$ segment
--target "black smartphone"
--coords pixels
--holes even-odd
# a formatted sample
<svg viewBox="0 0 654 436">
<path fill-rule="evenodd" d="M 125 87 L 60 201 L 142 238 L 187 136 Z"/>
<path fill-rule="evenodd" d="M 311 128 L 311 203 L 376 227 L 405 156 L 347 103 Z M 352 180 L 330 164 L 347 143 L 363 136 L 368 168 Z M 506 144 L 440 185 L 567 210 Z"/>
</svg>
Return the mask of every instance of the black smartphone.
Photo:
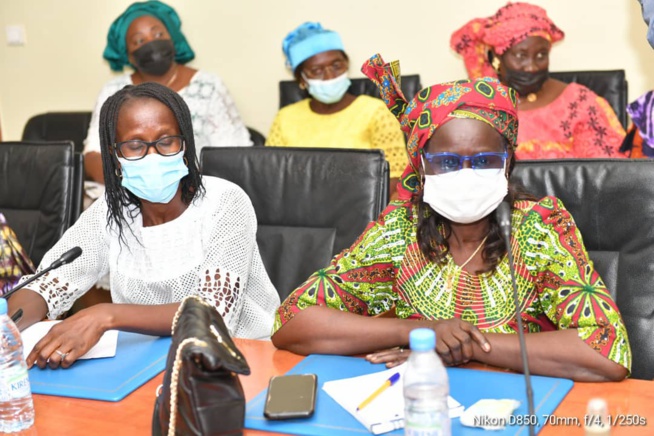
<svg viewBox="0 0 654 436">
<path fill-rule="evenodd" d="M 302 374 L 298 375 L 288 375 L 272 377 L 269 384 L 264 411 L 264 416 L 268 419 L 280 420 L 281 419 L 303 418 L 310 417 L 314 413 L 316 397 L 317 382 L 317 378 L 315 374 Z"/>
</svg>

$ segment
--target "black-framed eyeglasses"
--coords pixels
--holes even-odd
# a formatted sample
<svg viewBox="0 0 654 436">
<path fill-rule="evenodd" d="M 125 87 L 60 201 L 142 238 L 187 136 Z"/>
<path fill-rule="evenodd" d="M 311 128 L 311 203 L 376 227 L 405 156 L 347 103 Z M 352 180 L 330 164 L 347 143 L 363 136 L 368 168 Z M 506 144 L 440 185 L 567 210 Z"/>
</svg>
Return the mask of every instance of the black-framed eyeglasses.
<svg viewBox="0 0 654 436">
<path fill-rule="evenodd" d="M 130 140 L 117 143 L 114 144 L 114 149 L 118 157 L 128 160 L 138 160 L 144 158 L 148 153 L 150 148 L 154 147 L 157 153 L 163 156 L 173 156 L 184 150 L 185 142 L 183 136 L 166 136 L 155 141 L 149 142 L 138 140 Z"/>
<path fill-rule="evenodd" d="M 482 152 L 469 156 L 465 156 L 454 153 L 445 152 L 435 153 L 431 153 L 423 152 L 424 159 L 433 173 L 437 175 L 449 173 L 461 170 L 465 161 L 470 161 L 470 166 L 477 174 L 491 176 L 496 174 L 504 168 L 505 162 L 508 157 L 508 152 Z"/>
</svg>

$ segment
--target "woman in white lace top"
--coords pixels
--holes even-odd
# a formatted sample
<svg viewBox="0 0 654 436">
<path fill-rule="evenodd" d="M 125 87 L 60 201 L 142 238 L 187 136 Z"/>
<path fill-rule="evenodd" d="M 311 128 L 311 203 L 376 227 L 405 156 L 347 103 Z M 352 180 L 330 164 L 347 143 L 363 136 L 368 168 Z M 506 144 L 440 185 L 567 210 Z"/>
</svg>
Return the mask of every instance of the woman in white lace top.
<svg viewBox="0 0 654 436">
<path fill-rule="evenodd" d="M 26 361 L 31 364 L 67 367 L 94 345 L 106 330 L 115 329 L 169 336 L 173 317 L 181 299 L 188 295 L 198 295 L 217 308 L 233 336 L 248 338 L 268 338 L 271 332 L 275 310 L 279 304 L 279 297 L 264 268 L 256 242 L 256 217 L 249 198 L 238 186 L 218 178 L 200 176 L 196 156 L 191 116 L 187 106 L 179 95 L 165 86 L 153 82 L 122 89 L 104 103 L 100 117 L 102 158 L 107 189 L 105 196 L 92 205 L 45 256 L 38 270 L 47 266 L 72 247 L 79 246 L 83 251 L 78 259 L 46 274 L 12 296 L 9 301 L 10 314 L 22 307 L 24 313 L 18 327 L 22 329 L 47 316 L 52 319 L 62 314 L 104 274 L 110 272 L 112 303 L 100 304 L 84 309 L 53 327 L 48 335 L 33 348 Z"/>
<path fill-rule="evenodd" d="M 246 127 L 241 119 L 233 100 L 220 78 L 213 74 L 188 67 L 184 65 L 196 56 L 181 31 L 181 20 L 173 8 L 159 1 L 134 2 L 112 23 L 107 38 L 107 45 L 102 56 L 109 62 L 111 70 L 119 72 L 128 65 L 134 68 L 134 72 L 122 75 L 108 82 L 100 92 L 92 116 L 85 144 L 85 167 L 88 178 L 99 183 L 103 183 L 102 163 L 100 157 L 99 119 L 100 109 L 107 98 L 127 85 L 133 85 L 150 81 L 162 84 L 178 92 L 184 99 L 190 109 L 198 154 L 204 146 L 251 146 L 252 142 Z"/>
</svg>

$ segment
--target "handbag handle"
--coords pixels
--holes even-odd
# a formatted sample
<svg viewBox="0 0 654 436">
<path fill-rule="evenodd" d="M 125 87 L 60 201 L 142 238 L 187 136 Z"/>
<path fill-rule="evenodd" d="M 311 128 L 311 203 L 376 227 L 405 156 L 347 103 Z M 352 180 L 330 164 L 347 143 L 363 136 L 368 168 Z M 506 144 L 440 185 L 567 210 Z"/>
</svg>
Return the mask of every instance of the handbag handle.
<svg viewBox="0 0 654 436">
<path fill-rule="evenodd" d="M 196 338 L 185 338 L 179 345 L 176 351 L 175 358 L 171 372 L 170 395 L 170 410 L 168 431 L 167 436 L 175 436 L 177 408 L 178 406 L 177 401 L 178 397 L 177 392 L 178 388 L 179 372 L 181 364 L 181 356 L 184 346 L 191 344 L 197 346 L 207 346 L 206 342 L 200 340 Z M 200 303 L 208 306 L 205 301 L 197 296 L 193 295 L 183 299 L 174 316 L 171 329 L 171 335 L 174 335 L 175 330 L 180 316 L 188 300 L 192 298 Z"/>
<path fill-rule="evenodd" d="M 177 408 L 178 404 L 177 403 L 178 396 L 177 395 L 179 372 L 181 364 L 181 355 L 184 347 L 188 344 L 202 347 L 202 346 L 206 347 L 207 343 L 196 338 L 185 338 L 179 345 L 177 349 L 173 366 L 171 373 L 170 394 L 170 416 L 168 430 L 168 436 L 175 436 Z"/>
</svg>

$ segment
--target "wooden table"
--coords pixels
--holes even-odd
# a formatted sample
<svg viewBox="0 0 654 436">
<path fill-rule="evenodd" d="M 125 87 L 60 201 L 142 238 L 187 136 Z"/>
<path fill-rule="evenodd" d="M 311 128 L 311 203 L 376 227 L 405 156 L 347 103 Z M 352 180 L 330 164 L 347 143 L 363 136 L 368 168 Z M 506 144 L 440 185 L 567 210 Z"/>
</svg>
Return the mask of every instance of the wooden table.
<svg viewBox="0 0 654 436">
<path fill-rule="evenodd" d="M 97 435 L 151 435 L 151 418 L 157 388 L 162 382 L 162 373 L 118 403 L 40 395 L 34 395 L 37 425 L 23 435 Z M 571 417 L 578 417 L 582 423 L 588 400 L 593 397 L 602 397 L 607 400 L 611 414 L 637 415 L 647 420 L 647 426 L 621 426 L 612 428 L 612 436 L 629 435 L 654 435 L 654 381 L 626 380 L 618 383 L 577 383 L 556 410 L 555 414 L 561 423 Z M 275 349 L 270 342 L 237 339 L 236 343 L 247 359 L 252 369 L 252 375 L 241 378 L 247 400 L 251 399 L 266 387 L 271 376 L 285 373 L 304 357 Z M 563 428 L 547 425 L 539 435 L 584 435 L 583 427 Z M 271 435 L 265 432 L 246 430 L 245 435 Z"/>
</svg>

